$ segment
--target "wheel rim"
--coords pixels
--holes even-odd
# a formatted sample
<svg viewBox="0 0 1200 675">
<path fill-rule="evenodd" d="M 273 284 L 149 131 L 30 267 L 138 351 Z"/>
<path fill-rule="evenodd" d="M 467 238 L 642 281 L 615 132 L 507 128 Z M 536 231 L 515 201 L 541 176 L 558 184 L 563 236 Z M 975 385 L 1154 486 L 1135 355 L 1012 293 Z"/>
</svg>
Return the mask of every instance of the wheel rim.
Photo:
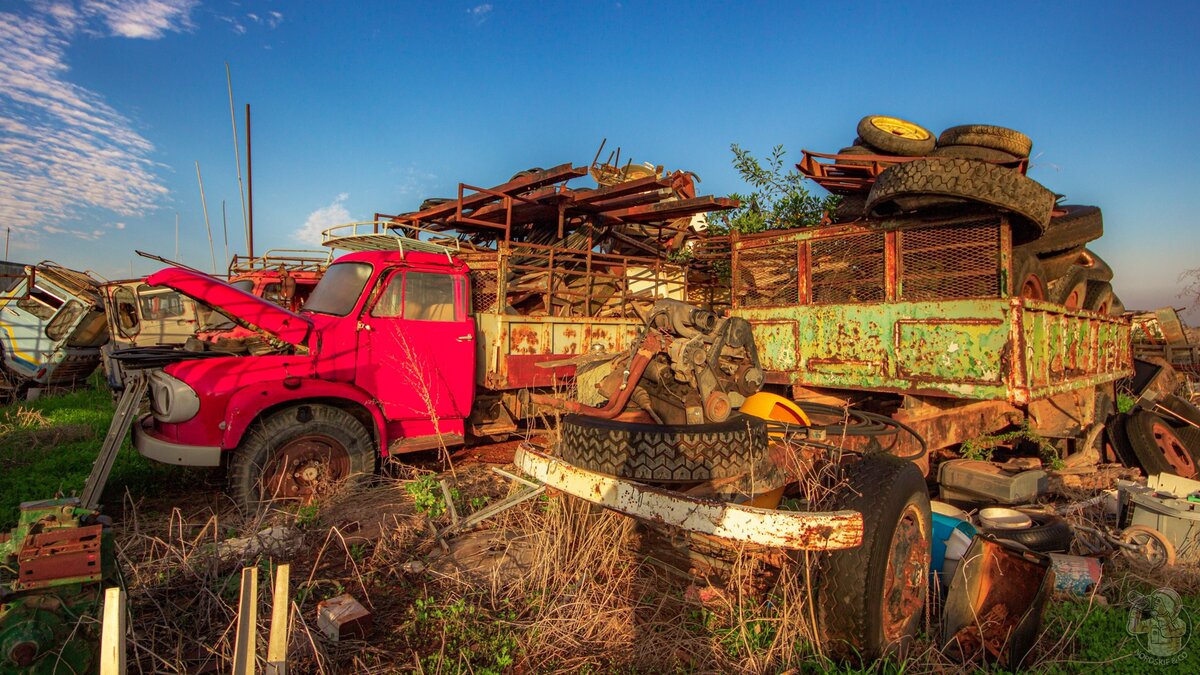
<svg viewBox="0 0 1200 675">
<path fill-rule="evenodd" d="M 260 484 L 260 493 L 264 500 L 297 500 L 307 504 L 320 495 L 328 493 L 332 487 L 349 475 L 350 465 L 349 453 L 341 443 L 332 438 L 322 435 L 307 435 L 289 441 L 275 451 L 264 468 Z"/>
<path fill-rule="evenodd" d="M 1072 289 L 1071 293 L 1064 299 L 1062 304 L 1069 310 L 1075 310 L 1080 309 L 1086 289 L 1086 287 L 1080 285 Z"/>
<path fill-rule="evenodd" d="M 883 116 L 876 116 L 871 119 L 870 124 L 876 128 L 889 134 L 903 138 L 914 140 L 926 140 L 932 136 L 926 129 L 901 119 Z"/>
<path fill-rule="evenodd" d="M 1151 429 L 1154 441 L 1166 460 L 1173 468 L 1178 476 L 1189 478 L 1194 478 L 1197 474 L 1197 468 L 1187 448 L 1179 437 L 1170 426 L 1162 422 L 1155 422 Z"/>
<path fill-rule="evenodd" d="M 931 554 L 927 528 L 923 527 L 921 512 L 916 504 L 908 504 L 904 510 L 893 534 L 888 553 L 887 571 L 884 583 L 882 608 L 884 637 L 889 644 L 895 644 L 912 635 L 924 604 L 928 585 L 928 574 Z"/>
<path fill-rule="evenodd" d="M 1020 288 L 1020 297 L 1033 300 L 1046 300 L 1045 290 L 1039 277 L 1035 274 L 1029 274 L 1023 281 Z"/>
<path fill-rule="evenodd" d="M 1122 534 L 1121 538 L 1124 543 L 1136 546 L 1136 552 L 1125 549 L 1128 554 L 1136 555 L 1138 559 L 1146 563 L 1152 568 L 1158 568 L 1170 562 L 1171 553 L 1167 547 L 1167 542 L 1148 529 L 1138 529 L 1130 528 Z"/>
</svg>

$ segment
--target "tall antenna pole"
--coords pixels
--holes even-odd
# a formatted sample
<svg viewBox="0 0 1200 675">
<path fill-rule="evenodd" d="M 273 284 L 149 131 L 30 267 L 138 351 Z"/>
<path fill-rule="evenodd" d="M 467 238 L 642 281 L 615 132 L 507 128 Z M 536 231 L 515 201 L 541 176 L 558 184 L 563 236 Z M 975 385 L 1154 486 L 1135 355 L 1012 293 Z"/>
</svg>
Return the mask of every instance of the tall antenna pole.
<svg viewBox="0 0 1200 675">
<path fill-rule="evenodd" d="M 243 220 L 244 227 L 248 227 L 248 221 L 245 191 L 243 186 L 240 157 L 238 138 L 232 91 L 230 69 L 227 61 L 225 65 L 227 77 L 227 84 L 230 106 L 233 141 L 235 156 L 235 162 L 237 166 L 237 176 L 241 201 Z"/>
<path fill-rule="evenodd" d="M 224 238 L 225 260 L 227 264 L 230 260 L 229 254 L 227 222 L 226 217 L 225 200 L 222 200 L 222 215 Z"/>
<path fill-rule="evenodd" d="M 6 227 L 5 250 L 5 260 L 8 260 L 9 256 L 9 240 L 11 233 L 11 226 Z"/>
<path fill-rule="evenodd" d="M 175 225 L 175 254 L 174 259 L 177 260 L 179 259 L 179 214 L 180 213 L 176 212 Z"/>
<path fill-rule="evenodd" d="M 247 173 L 247 194 L 248 206 L 247 237 L 248 256 L 253 258 L 254 254 L 253 237 L 253 195 L 251 141 L 251 121 L 250 104 L 246 103 L 246 131 L 247 153 L 247 163 L 246 167 Z"/>
<path fill-rule="evenodd" d="M 204 217 L 210 248 L 210 253 L 212 260 L 212 265 L 213 275 L 217 274 L 217 269 L 210 223 L 208 217 L 206 203 L 203 186 L 200 169 L 198 161 L 195 162 L 201 198 Z"/>
</svg>

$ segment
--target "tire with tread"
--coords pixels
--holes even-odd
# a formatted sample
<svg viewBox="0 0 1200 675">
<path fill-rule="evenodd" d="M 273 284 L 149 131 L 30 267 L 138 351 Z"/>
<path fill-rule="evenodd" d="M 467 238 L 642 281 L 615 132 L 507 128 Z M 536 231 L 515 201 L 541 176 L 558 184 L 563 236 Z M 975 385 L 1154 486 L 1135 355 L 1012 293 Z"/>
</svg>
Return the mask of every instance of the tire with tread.
<svg viewBox="0 0 1200 675">
<path fill-rule="evenodd" d="M 1021 158 L 1029 157 L 1032 147 L 1032 141 L 1028 136 L 1012 129 L 990 125 L 969 124 L 956 126 L 944 130 L 938 139 L 938 146 L 959 145 L 973 145 L 1002 151 Z"/>
<path fill-rule="evenodd" d="M 1089 279 L 1104 281 L 1111 281 L 1114 275 L 1112 269 L 1104 260 L 1089 249 L 1085 248 L 1081 256 L 1079 264 L 1085 269 Z"/>
<path fill-rule="evenodd" d="M 1092 280 L 1088 280 L 1086 286 L 1086 293 L 1082 308 L 1089 311 L 1092 311 L 1107 315 L 1111 313 L 1112 304 L 1115 297 L 1111 284 L 1106 281 Z"/>
<path fill-rule="evenodd" d="M 1040 254 L 1039 257 L 1046 275 L 1047 282 L 1056 280 L 1067 274 L 1073 266 L 1077 265 L 1084 250 L 1082 245 L 1069 250 L 1049 255 Z M 1032 252 L 1031 245 L 1027 244 L 1019 247 L 1014 247 L 1014 253 L 1018 250 Z"/>
<path fill-rule="evenodd" d="M 349 460 L 349 475 L 341 478 L 348 479 L 373 474 L 377 464 L 377 455 L 371 433 L 350 413 L 340 408 L 319 404 L 301 404 L 276 412 L 254 424 L 244 435 L 239 445 L 230 455 L 227 473 L 229 495 L 239 508 L 252 513 L 269 501 L 259 491 L 261 475 L 272 454 L 290 441 L 306 436 L 317 435 L 328 438 L 344 447 Z"/>
<path fill-rule="evenodd" d="M 1009 292 L 1010 297 L 1023 297 L 1034 300 L 1047 300 L 1047 279 L 1040 260 L 1034 255 L 1014 250 L 1012 264 L 1013 272 Z"/>
<path fill-rule="evenodd" d="M 930 131 L 914 123 L 885 115 L 868 115 L 861 119 L 857 127 L 859 138 L 870 147 L 877 148 L 889 154 L 918 157 L 928 155 L 936 146 L 936 138 Z M 879 125 L 879 121 L 899 123 L 910 128 L 911 134 L 907 136 L 892 133 Z"/>
<path fill-rule="evenodd" d="M 924 550 L 912 550 L 916 558 L 908 558 L 913 567 L 924 565 L 914 577 L 915 591 L 923 599 L 928 583 L 929 554 L 928 547 L 932 534 L 928 489 L 920 470 L 912 463 L 890 455 L 874 454 L 846 466 L 844 470 L 844 483 L 834 498 L 833 508 L 859 511 L 863 517 L 863 539 L 860 547 L 825 553 L 819 560 L 817 616 L 820 634 L 826 639 L 825 651 L 835 658 L 870 663 L 886 654 L 902 653 L 915 636 L 920 623 L 921 607 L 915 609 L 900 628 L 903 636 L 898 642 L 885 639 L 885 579 L 898 525 L 906 514 L 916 514 L 925 540 Z"/>
<path fill-rule="evenodd" d="M 1162 417 L 1148 410 L 1138 410 L 1131 413 L 1126 420 L 1124 428 L 1126 437 L 1143 470 L 1149 475 L 1168 473 L 1194 479 L 1199 467 L 1197 461 L 1200 456 L 1200 435 L 1188 433 L 1184 435 L 1183 430 L 1173 427 Z M 1177 440 L 1183 445 L 1181 461 L 1186 467 L 1181 470 L 1169 461 L 1155 439 L 1155 425 L 1161 425 L 1173 432 Z"/>
<path fill-rule="evenodd" d="M 1009 163 L 1019 162 L 1021 158 L 1010 153 L 982 146 L 972 145 L 942 145 L 930 152 L 930 156 L 979 160 L 992 162 Z"/>
<path fill-rule="evenodd" d="M 876 215 L 887 216 L 896 210 L 894 205 L 897 198 L 925 195 L 933 195 L 965 199 L 1008 211 L 1020 217 L 1014 219 L 1014 243 L 1020 244 L 1037 238 L 1043 231 L 1050 218 L 1055 200 L 1054 194 L 1035 181 L 1023 175 L 992 163 L 965 159 L 936 158 L 914 160 L 890 167 L 878 176 L 869 194 L 867 207 Z"/>
<path fill-rule="evenodd" d="M 1125 413 L 1119 413 L 1106 421 L 1106 433 L 1108 442 L 1112 447 L 1117 460 L 1127 467 L 1141 469 L 1141 464 L 1128 439 L 1126 429 L 1126 425 L 1129 415 Z"/>
<path fill-rule="evenodd" d="M 765 420 L 736 413 L 724 422 L 692 425 L 663 425 L 621 422 L 574 414 L 563 417 L 561 424 L 561 453 L 564 460 L 581 468 L 623 478 L 657 482 L 697 482 L 734 477 L 760 466 L 766 460 L 768 443 Z"/>
<path fill-rule="evenodd" d="M 1034 521 L 1032 527 L 1021 529 L 1004 529 L 980 528 L 985 532 L 999 539 L 1015 542 L 1037 552 L 1064 552 L 1069 550 L 1074 538 L 1073 531 L 1065 519 L 1054 515 L 1032 511 L 1022 511 Z"/>
<path fill-rule="evenodd" d="M 1103 236 L 1103 219 L 1101 210 L 1094 206 L 1065 205 L 1057 208 L 1066 212 L 1061 215 L 1051 217 L 1042 236 L 1026 245 L 1032 250 L 1043 256 L 1047 256 L 1076 249 Z"/>
<path fill-rule="evenodd" d="M 1080 309 L 1084 307 L 1088 284 L 1088 277 L 1085 269 L 1074 265 L 1065 275 L 1048 284 L 1048 298 L 1051 302 L 1062 305 L 1069 309 Z"/>
<path fill-rule="evenodd" d="M 855 194 L 842 195 L 842 199 L 834 214 L 832 216 L 833 222 L 846 222 L 860 219 L 866 215 L 866 195 L 863 193 L 853 193 Z"/>
<path fill-rule="evenodd" d="M 1175 427 L 1187 427 L 1192 426 L 1181 420 L 1187 420 L 1196 425 L 1200 425 L 1200 408 L 1181 396 L 1171 394 L 1162 398 L 1157 404 L 1183 419 L 1173 418 L 1169 415 L 1161 415 Z"/>
</svg>

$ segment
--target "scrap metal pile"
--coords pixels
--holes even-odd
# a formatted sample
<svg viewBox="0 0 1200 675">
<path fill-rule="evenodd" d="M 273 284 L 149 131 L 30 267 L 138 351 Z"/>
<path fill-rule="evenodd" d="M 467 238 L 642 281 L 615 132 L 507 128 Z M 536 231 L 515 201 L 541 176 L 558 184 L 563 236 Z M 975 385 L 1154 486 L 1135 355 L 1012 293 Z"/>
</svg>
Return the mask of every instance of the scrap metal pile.
<svg viewBox="0 0 1200 675">
<path fill-rule="evenodd" d="M 592 163 L 591 168 L 564 164 L 547 169 L 534 168 L 516 173 L 509 181 L 488 189 L 460 183 L 457 197 L 426 199 L 419 211 L 395 215 L 377 214 L 372 232 L 336 228 L 326 232 L 326 245 L 352 250 L 381 247 L 381 235 L 395 235 L 398 240 L 446 246 L 470 265 L 474 282 L 473 297 L 475 311 L 541 316 L 608 317 L 636 316 L 632 303 L 647 303 L 659 298 L 706 300 L 713 287 L 705 270 L 695 265 L 684 266 L 667 260 L 671 253 L 683 250 L 686 241 L 699 237 L 705 223 L 703 214 L 735 207 L 735 199 L 696 195 L 695 175 L 685 171 L 665 172 L 662 167 Z M 591 174 L 598 187 L 570 185 L 573 180 Z"/>
</svg>

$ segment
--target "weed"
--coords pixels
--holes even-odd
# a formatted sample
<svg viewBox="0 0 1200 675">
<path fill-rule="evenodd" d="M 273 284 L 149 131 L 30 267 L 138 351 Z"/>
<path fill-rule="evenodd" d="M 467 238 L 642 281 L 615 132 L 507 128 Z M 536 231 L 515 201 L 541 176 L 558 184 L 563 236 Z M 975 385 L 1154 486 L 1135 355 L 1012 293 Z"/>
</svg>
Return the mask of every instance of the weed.
<svg viewBox="0 0 1200 675">
<path fill-rule="evenodd" d="M 1136 404 L 1136 398 L 1129 393 L 1124 391 L 1117 392 L 1116 408 L 1119 413 L 1127 413 L 1131 411 Z"/>
<path fill-rule="evenodd" d="M 504 672 L 512 666 L 519 651 L 518 641 L 512 630 L 512 623 L 516 618 L 516 612 L 508 607 L 492 614 L 461 596 L 449 601 L 428 596 L 417 598 L 412 605 L 413 622 L 412 627 L 414 640 L 428 640 L 436 637 L 445 646 L 442 652 L 421 658 L 421 665 L 427 672 L 499 674 Z"/>
<path fill-rule="evenodd" d="M 995 434 L 981 436 L 963 442 L 960 446 L 959 453 L 963 458 L 976 460 L 991 461 L 996 447 L 1008 443 L 1016 441 L 1024 441 L 1034 444 L 1038 449 L 1043 461 L 1052 469 L 1061 469 L 1063 465 L 1062 459 L 1054 445 L 1029 426 L 1029 421 L 1025 419 L 1020 427 L 1011 431 Z"/>
<path fill-rule="evenodd" d="M 433 474 L 427 474 L 406 485 L 405 490 L 413 496 L 415 509 L 420 513 L 424 513 L 432 518 L 440 517 L 445 513 L 446 507 L 438 479 Z"/>
<path fill-rule="evenodd" d="M 362 563 L 366 554 L 367 546 L 365 542 L 351 544 L 349 548 L 351 558 L 356 563 Z"/>
<path fill-rule="evenodd" d="M 309 527 L 315 524 L 319 515 L 319 506 L 316 504 L 308 504 L 298 508 L 296 514 L 296 526 L 303 528 Z"/>
</svg>

